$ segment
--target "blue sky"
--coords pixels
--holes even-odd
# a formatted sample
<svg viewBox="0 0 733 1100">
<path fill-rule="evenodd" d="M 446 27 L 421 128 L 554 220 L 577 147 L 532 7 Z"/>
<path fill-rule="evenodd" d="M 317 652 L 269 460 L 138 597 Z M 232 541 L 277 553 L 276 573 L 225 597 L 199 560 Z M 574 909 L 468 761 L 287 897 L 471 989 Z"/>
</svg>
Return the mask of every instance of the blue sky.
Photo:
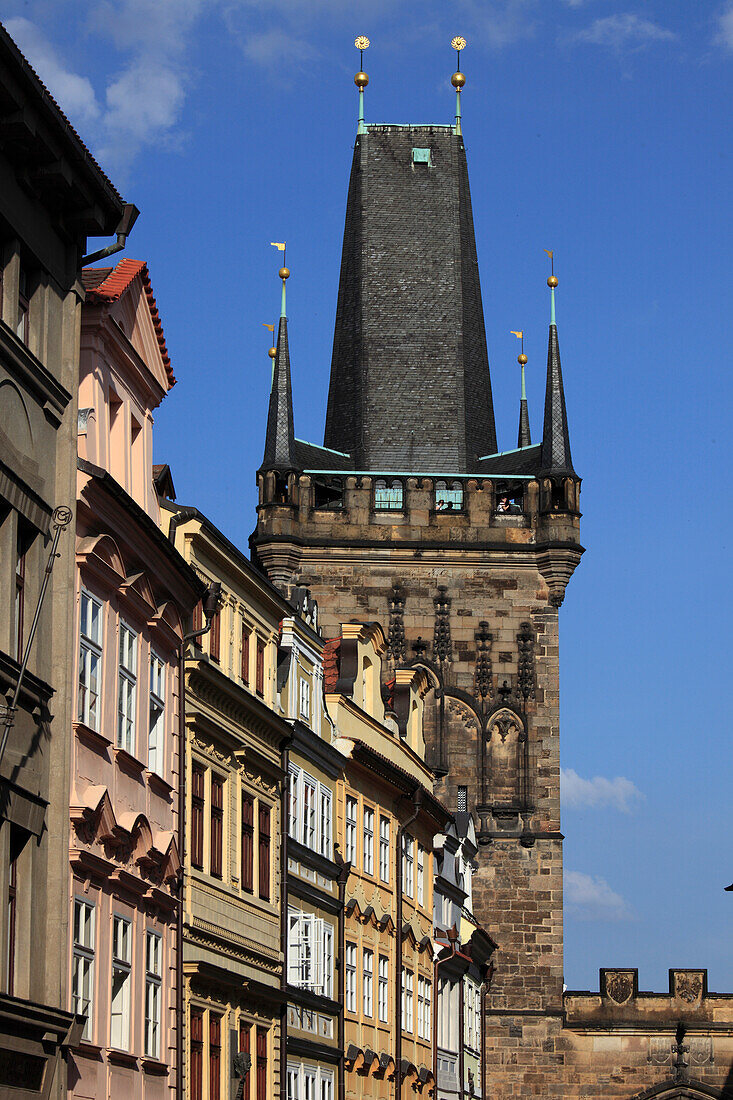
<svg viewBox="0 0 733 1100">
<path fill-rule="evenodd" d="M 532 431 L 539 435 L 548 313 L 545 248 L 554 249 L 559 280 L 558 321 L 575 465 L 583 477 L 583 556 L 561 612 L 562 726 L 566 876 L 566 981 L 571 988 L 595 988 L 599 966 L 637 965 L 642 988 L 665 989 L 669 966 L 708 966 L 711 990 L 733 989 L 733 895 L 721 892 L 733 878 L 730 782 L 729 655 L 731 521 L 726 467 L 731 409 L 731 256 L 733 3 L 686 0 L 375 0 L 155 0 L 1 0 L 2 18 L 121 191 L 142 209 L 127 254 L 148 261 L 178 383 L 156 417 L 157 460 L 171 463 L 180 501 L 197 505 L 243 547 L 254 525 L 254 472 L 261 458 L 270 372 L 265 328 L 279 312 L 278 257 L 268 242 L 288 240 L 290 333 L 297 435 L 322 440 L 345 201 L 356 119 L 354 34 L 369 34 L 367 121 L 451 122 L 452 35 L 466 35 L 464 120 L 500 447 L 515 446 L 519 379 L 513 329 L 524 328 Z"/>
</svg>

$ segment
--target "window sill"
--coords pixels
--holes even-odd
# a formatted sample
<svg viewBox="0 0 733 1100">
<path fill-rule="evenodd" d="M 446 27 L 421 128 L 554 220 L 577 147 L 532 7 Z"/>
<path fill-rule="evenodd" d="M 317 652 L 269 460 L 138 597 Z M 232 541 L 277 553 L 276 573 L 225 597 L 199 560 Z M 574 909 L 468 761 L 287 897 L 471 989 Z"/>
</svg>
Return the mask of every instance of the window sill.
<svg viewBox="0 0 733 1100">
<path fill-rule="evenodd" d="M 105 754 L 112 745 L 112 741 L 102 734 L 85 724 L 80 722 L 73 722 L 73 731 L 80 741 L 101 754 Z"/>
<path fill-rule="evenodd" d="M 107 1061 L 112 1064 L 133 1068 L 138 1068 L 138 1057 L 128 1052 L 112 1049 L 107 1049 Z"/>
<path fill-rule="evenodd" d="M 141 1066 L 144 1073 L 154 1076 L 167 1076 L 169 1072 L 169 1066 L 166 1064 L 155 1059 L 146 1057 L 141 1060 Z"/>
<path fill-rule="evenodd" d="M 113 749 L 115 759 L 118 765 L 122 767 L 129 772 L 132 772 L 141 777 L 146 769 L 144 764 L 122 747 Z"/>
<path fill-rule="evenodd" d="M 75 1054 L 98 1061 L 101 1061 L 102 1048 L 101 1047 L 86 1040 L 82 1040 L 74 1050 Z"/>
<path fill-rule="evenodd" d="M 175 789 L 173 785 L 169 783 L 158 773 L 145 769 L 145 774 L 148 784 L 153 791 L 168 799 Z"/>
</svg>

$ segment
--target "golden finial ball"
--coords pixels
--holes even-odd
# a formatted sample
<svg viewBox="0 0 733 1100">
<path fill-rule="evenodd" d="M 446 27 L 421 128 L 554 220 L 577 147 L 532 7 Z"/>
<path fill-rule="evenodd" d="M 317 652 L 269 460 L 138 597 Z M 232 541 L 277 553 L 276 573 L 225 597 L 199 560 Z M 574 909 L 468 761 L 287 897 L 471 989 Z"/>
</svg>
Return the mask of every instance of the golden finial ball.
<svg viewBox="0 0 733 1100">
<path fill-rule="evenodd" d="M 369 82 L 369 77 L 364 71 L 360 71 L 355 74 L 354 81 L 355 85 L 361 90 L 367 86 Z"/>
<path fill-rule="evenodd" d="M 276 358 L 277 352 L 277 351 L 275 347 L 271 347 L 268 351 L 268 356 L 272 359 Z"/>
<path fill-rule="evenodd" d="M 547 283 L 548 287 L 555 289 L 558 285 L 558 279 L 554 274 L 547 278 Z"/>
<path fill-rule="evenodd" d="M 279 269 L 278 276 L 283 280 L 287 280 L 290 275 L 290 270 L 284 266 Z"/>
<path fill-rule="evenodd" d="M 451 79 L 451 83 L 456 89 L 460 89 L 465 85 L 466 81 L 466 77 L 461 71 L 457 71 L 452 75 Z"/>
<path fill-rule="evenodd" d="M 524 366 L 527 364 L 528 360 L 527 356 L 522 352 L 517 358 L 517 362 L 522 366 Z"/>
</svg>

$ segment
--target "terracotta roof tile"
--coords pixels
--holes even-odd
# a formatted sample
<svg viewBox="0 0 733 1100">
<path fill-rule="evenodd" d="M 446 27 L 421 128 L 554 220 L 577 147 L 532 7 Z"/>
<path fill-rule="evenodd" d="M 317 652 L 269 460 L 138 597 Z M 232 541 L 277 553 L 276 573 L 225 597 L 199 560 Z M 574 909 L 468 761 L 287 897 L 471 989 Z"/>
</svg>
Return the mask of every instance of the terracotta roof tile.
<svg viewBox="0 0 733 1100">
<path fill-rule="evenodd" d="M 323 656 L 324 682 L 324 688 L 326 693 L 333 692 L 340 675 L 340 655 L 341 637 L 333 639 L 327 640 L 324 647 Z"/>
<path fill-rule="evenodd" d="M 82 281 L 87 293 L 87 301 L 101 303 L 115 302 L 124 294 L 136 276 L 140 275 L 146 296 L 147 302 L 170 387 L 176 383 L 167 349 L 163 330 L 146 263 L 128 258 L 124 258 L 113 268 L 87 268 L 82 273 Z"/>
</svg>

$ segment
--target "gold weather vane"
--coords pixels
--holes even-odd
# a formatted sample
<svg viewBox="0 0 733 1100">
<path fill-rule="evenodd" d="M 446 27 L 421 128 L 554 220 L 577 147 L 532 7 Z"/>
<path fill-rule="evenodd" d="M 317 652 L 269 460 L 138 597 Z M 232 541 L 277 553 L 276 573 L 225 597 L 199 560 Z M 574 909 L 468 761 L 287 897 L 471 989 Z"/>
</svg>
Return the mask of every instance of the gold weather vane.
<svg viewBox="0 0 733 1100">
<path fill-rule="evenodd" d="M 364 90 L 369 82 L 369 77 L 363 69 L 363 53 L 370 45 L 370 41 L 368 37 L 364 35 L 358 35 L 354 41 L 354 45 L 360 52 L 360 68 L 354 77 L 354 82 L 359 91 L 359 116 L 357 133 L 360 135 L 366 133 L 364 117 Z"/>
<path fill-rule="evenodd" d="M 263 326 L 270 332 L 274 334 L 275 329 L 275 325 L 262 322 Z M 270 347 L 268 350 L 268 355 L 271 359 L 275 358 L 277 353 L 275 347 Z"/>
<path fill-rule="evenodd" d="M 451 78 L 451 83 L 456 90 L 456 103 L 455 126 L 454 131 L 459 137 L 462 133 L 461 126 L 461 108 L 460 93 L 466 82 L 466 77 L 458 68 Z M 460 62 L 460 53 L 466 46 L 466 39 L 462 36 L 454 36 L 451 42 L 451 46 L 456 52 Z"/>
<path fill-rule="evenodd" d="M 517 331 L 511 330 L 511 333 L 521 340 L 521 352 L 517 359 L 518 363 L 523 367 L 527 362 L 527 358 L 524 354 L 523 345 L 523 330 Z"/>
</svg>

